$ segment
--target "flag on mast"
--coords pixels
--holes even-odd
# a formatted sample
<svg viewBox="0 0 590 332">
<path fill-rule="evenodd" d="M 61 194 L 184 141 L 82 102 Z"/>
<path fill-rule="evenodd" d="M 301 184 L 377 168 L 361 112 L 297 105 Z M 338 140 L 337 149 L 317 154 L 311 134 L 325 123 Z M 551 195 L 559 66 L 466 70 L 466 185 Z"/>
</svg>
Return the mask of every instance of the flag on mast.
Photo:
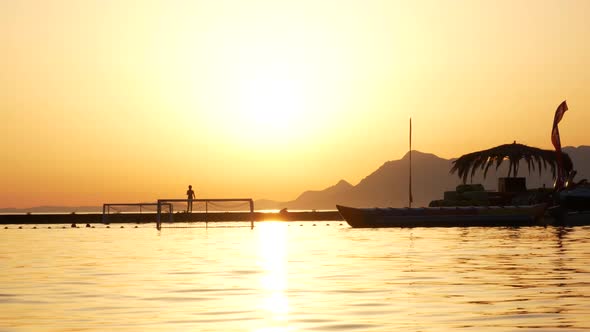
<svg viewBox="0 0 590 332">
<path fill-rule="evenodd" d="M 563 166 L 563 162 L 558 124 L 560 122 L 568 108 L 566 101 L 564 100 L 558 107 L 556 110 L 553 123 L 551 138 L 552 143 L 556 150 L 557 158 L 558 169 L 556 183 L 556 189 L 561 189 L 565 183 L 565 179 L 566 175 Z"/>
<path fill-rule="evenodd" d="M 411 207 L 413 201 L 412 188 L 412 121 L 410 116 L 409 129 L 409 207 Z"/>
</svg>

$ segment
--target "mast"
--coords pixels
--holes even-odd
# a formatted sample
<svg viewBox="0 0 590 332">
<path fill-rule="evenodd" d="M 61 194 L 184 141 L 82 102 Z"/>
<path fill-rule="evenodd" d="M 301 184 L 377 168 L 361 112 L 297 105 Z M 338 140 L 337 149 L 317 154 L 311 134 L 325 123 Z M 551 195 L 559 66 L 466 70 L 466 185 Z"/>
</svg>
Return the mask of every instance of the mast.
<svg viewBox="0 0 590 332">
<path fill-rule="evenodd" d="M 410 116 L 409 125 L 409 206 L 411 209 L 413 200 L 412 191 L 412 121 Z"/>
</svg>

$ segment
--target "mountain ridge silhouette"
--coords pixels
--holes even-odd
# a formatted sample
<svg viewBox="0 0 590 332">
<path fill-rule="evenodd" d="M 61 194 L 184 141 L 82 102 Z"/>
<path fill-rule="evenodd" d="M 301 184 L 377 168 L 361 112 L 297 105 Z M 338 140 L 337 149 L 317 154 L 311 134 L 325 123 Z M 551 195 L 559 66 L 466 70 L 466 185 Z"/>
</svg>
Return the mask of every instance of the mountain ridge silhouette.
<svg viewBox="0 0 590 332">
<path fill-rule="evenodd" d="M 336 204 L 364 207 L 408 206 L 409 176 L 409 152 L 400 159 L 386 161 L 381 166 L 354 185 L 343 179 L 339 180 L 336 184 L 321 190 L 306 190 L 293 200 L 284 202 L 267 199 L 259 199 L 255 201 L 255 210 L 269 209 L 334 210 Z M 449 173 L 452 163 L 456 158 L 447 159 L 439 157 L 434 154 L 412 150 L 412 174 L 413 206 L 427 206 L 430 201 L 443 198 L 444 191 L 454 190 L 457 185 L 463 183 L 457 175 Z M 569 154 L 578 173 L 575 180 L 579 181 L 585 178 L 590 180 L 590 146 L 584 145 L 576 147 L 564 147 L 563 151 Z M 14 213 L 31 212 L 35 213 L 50 212 L 69 212 L 73 211 L 94 212 L 102 212 L 102 206 L 40 206 L 28 208 L 0 208 L 0 213 Z M 533 171 L 529 174 L 525 165 L 521 165 L 521 171 L 519 175 L 527 178 L 527 188 L 553 187 L 553 180 L 549 171 L 544 171 L 540 177 L 538 171 Z M 479 171 L 469 183 L 482 183 L 486 190 L 497 190 L 497 178 L 507 176 L 507 162 L 497 170 L 491 168 L 485 180 Z"/>
<path fill-rule="evenodd" d="M 256 209 L 278 209 L 282 208 L 295 209 L 329 209 L 334 210 L 336 204 L 363 207 L 408 206 L 409 178 L 409 151 L 400 159 L 387 161 L 373 172 L 365 177 L 356 185 L 352 185 L 344 180 L 340 180 L 337 184 L 322 190 L 305 191 L 294 200 L 285 202 L 278 202 L 270 200 L 259 200 L 255 202 Z M 430 201 L 443 198 L 444 192 L 453 190 L 463 181 L 455 174 L 450 174 L 452 162 L 458 158 L 447 159 L 439 157 L 434 154 L 412 150 L 412 180 L 413 206 L 428 206 Z M 579 181 L 584 178 L 590 179 L 590 146 L 583 145 L 578 147 L 564 147 L 563 151 L 569 154 L 578 173 L 575 180 Z M 486 190 L 497 190 L 498 178 L 507 176 L 508 170 L 505 162 L 498 170 L 490 169 L 486 178 L 479 171 L 468 183 L 482 183 Z M 519 176 L 527 178 L 527 188 L 553 187 L 553 180 L 549 171 L 543 171 L 540 177 L 538 171 L 533 171 L 529 174 L 525 165 L 521 165 Z"/>
</svg>

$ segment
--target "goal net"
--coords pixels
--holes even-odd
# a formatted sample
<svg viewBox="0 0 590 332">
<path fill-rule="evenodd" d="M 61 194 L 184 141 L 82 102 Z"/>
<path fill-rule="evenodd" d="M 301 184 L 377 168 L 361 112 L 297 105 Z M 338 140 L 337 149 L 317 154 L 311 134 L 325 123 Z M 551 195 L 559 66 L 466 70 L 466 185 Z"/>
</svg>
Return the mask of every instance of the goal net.
<svg viewBox="0 0 590 332">
<path fill-rule="evenodd" d="M 113 219 L 120 219 L 131 220 L 133 219 L 143 220 L 151 217 L 152 223 L 157 214 L 158 203 L 153 202 L 149 203 L 145 202 L 143 203 L 107 203 L 103 204 L 102 217 L 102 223 L 109 223 Z M 161 210 L 168 213 L 173 213 L 173 204 L 161 204 Z M 133 218 L 133 216 L 139 217 L 137 218 Z"/>
<path fill-rule="evenodd" d="M 226 221 L 230 222 L 239 221 L 249 221 L 251 227 L 253 227 L 254 217 L 254 207 L 252 198 L 233 198 L 229 199 L 195 199 L 191 200 L 185 199 L 159 199 L 156 206 L 157 220 L 157 228 L 160 229 L 165 222 L 167 227 L 175 227 L 173 223 L 213 222 Z M 165 206 L 171 206 L 167 210 Z"/>
</svg>

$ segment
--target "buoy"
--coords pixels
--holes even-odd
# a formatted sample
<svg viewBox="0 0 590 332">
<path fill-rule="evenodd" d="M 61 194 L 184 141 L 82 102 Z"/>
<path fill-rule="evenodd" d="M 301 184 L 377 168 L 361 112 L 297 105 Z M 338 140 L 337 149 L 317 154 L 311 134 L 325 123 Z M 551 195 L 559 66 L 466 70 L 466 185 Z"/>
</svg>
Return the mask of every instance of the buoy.
<svg viewBox="0 0 590 332">
<path fill-rule="evenodd" d="M 111 227 L 107 225 L 106 228 L 110 228 Z"/>
<path fill-rule="evenodd" d="M 316 226 L 316 224 L 313 224 L 313 226 Z"/>
<path fill-rule="evenodd" d="M 22 226 L 19 226 L 19 229 L 22 229 Z"/>
<path fill-rule="evenodd" d="M 34 225 L 33 229 L 37 229 L 36 225 L 35 227 Z"/>
<path fill-rule="evenodd" d="M 326 226 L 330 226 L 330 224 L 326 224 Z"/>
<path fill-rule="evenodd" d="M 136 228 L 138 228 L 137 224 L 135 227 Z"/>
<path fill-rule="evenodd" d="M 78 226 L 74 223 L 72 223 L 71 228 L 75 228 Z"/>
<path fill-rule="evenodd" d="M 124 226 L 120 226 L 120 228 L 124 228 Z"/>
<path fill-rule="evenodd" d="M 4 229 L 8 229 L 8 227 L 6 225 Z"/>
<path fill-rule="evenodd" d="M 51 226 L 48 226 L 48 229 L 51 229 Z"/>
<path fill-rule="evenodd" d="M 91 228 L 95 228 L 95 226 L 91 226 Z"/>
<path fill-rule="evenodd" d="M 91 226 L 91 225 L 87 223 L 86 226 L 88 228 L 92 227 Z"/>
</svg>

